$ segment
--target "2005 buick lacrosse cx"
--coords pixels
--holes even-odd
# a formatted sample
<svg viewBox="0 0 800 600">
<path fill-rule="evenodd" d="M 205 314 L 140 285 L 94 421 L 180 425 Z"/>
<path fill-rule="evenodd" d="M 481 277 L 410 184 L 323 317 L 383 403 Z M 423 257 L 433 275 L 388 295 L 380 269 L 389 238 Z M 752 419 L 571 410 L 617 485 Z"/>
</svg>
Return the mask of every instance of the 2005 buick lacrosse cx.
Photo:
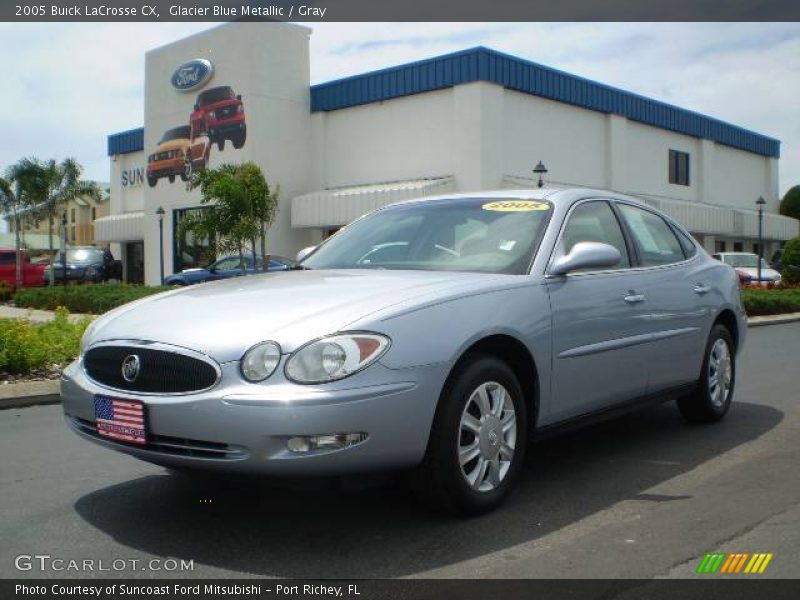
<svg viewBox="0 0 800 600">
<path fill-rule="evenodd" d="M 735 380 L 735 358 L 745 339 L 746 323 L 735 270 L 711 258 L 678 223 L 630 197 L 595 189 L 537 189 L 433 197 L 389 205 L 360 218 L 309 252 L 293 270 L 220 281 L 164 293 L 120 307 L 95 320 L 83 336 L 80 357 L 62 373 L 61 391 L 66 419 L 76 433 L 105 446 L 176 470 L 217 470 L 276 475 L 340 475 L 379 470 L 407 470 L 419 491 L 437 506 L 459 514 L 481 513 L 501 503 L 518 479 L 529 439 L 538 434 L 650 402 L 675 398 L 682 414 L 693 422 L 719 421 L 731 406 Z"/>
</svg>

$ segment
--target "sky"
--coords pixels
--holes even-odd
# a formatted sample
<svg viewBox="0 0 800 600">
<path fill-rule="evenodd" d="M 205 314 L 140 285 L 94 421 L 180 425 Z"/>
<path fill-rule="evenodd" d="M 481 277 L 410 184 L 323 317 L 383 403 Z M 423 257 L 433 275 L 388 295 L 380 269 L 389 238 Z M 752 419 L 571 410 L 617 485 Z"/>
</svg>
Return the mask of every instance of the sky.
<svg viewBox="0 0 800 600">
<path fill-rule="evenodd" d="M 782 140 L 779 193 L 800 182 L 800 23 L 619 23 L 311 23 L 311 83 L 315 83 L 481 45 L 694 110 Z M 0 108 L 0 172 L 21 157 L 33 155 L 43 158 L 75 157 L 85 168 L 85 177 L 100 181 L 109 180 L 109 162 L 106 152 L 106 135 L 143 125 L 144 53 L 148 50 L 216 25 L 211 23 L 0 24 L 0 56 L 4 56 Z"/>
</svg>

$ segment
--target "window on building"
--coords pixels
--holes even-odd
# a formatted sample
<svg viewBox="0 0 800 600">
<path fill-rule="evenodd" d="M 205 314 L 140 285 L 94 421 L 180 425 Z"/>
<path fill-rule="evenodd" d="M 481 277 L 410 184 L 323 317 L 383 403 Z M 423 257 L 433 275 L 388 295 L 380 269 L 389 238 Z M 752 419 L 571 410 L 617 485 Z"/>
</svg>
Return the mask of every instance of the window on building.
<svg viewBox="0 0 800 600">
<path fill-rule="evenodd" d="M 70 212 L 70 221 L 71 223 L 75 223 L 75 218 L 76 214 L 75 212 L 75 208 L 72 208 Z"/>
<path fill-rule="evenodd" d="M 679 185 L 690 186 L 690 156 L 688 153 L 670 149 L 669 152 L 669 163 L 668 167 L 669 173 L 669 183 Z"/>
<path fill-rule="evenodd" d="M 181 232 L 179 227 L 181 220 L 192 214 L 197 214 L 207 208 L 191 208 L 173 210 L 173 267 L 175 272 L 190 268 L 205 267 L 214 261 L 215 257 L 212 252 L 210 241 L 206 238 L 197 239 L 191 232 Z"/>
<path fill-rule="evenodd" d="M 717 253 L 726 252 L 727 246 L 725 241 L 722 241 L 718 240 L 714 242 L 714 252 Z"/>
<path fill-rule="evenodd" d="M 637 246 L 642 266 L 652 266 L 663 265 L 683 261 L 685 258 L 684 251 L 675 234 L 664 219 L 652 212 L 627 204 L 618 204 L 620 211 Z"/>
<path fill-rule="evenodd" d="M 96 220 L 96 207 L 92 207 L 91 210 L 91 220 L 94 221 Z"/>
<path fill-rule="evenodd" d="M 733 242 L 733 251 L 736 252 L 742 252 L 744 247 L 743 242 Z"/>
</svg>

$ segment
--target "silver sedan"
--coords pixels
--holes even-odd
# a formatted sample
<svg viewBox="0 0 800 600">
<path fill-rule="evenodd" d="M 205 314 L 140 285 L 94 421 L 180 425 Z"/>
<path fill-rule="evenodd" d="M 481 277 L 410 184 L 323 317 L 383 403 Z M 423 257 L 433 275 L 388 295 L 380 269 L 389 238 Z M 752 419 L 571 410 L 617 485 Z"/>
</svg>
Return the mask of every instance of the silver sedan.
<svg viewBox="0 0 800 600">
<path fill-rule="evenodd" d="M 313 250 L 292 271 L 231 279 L 164 293 L 121 307 L 96 320 L 84 335 L 80 357 L 62 374 L 61 391 L 66 419 L 77 434 L 107 447 L 172 469 L 229 471 L 276 475 L 335 475 L 380 470 L 405 470 L 419 492 L 444 509 L 463 514 L 485 511 L 500 503 L 518 479 L 530 438 L 647 403 L 675 398 L 682 415 L 694 422 L 721 420 L 731 405 L 735 380 L 735 357 L 744 342 L 746 323 L 735 270 L 711 258 L 678 223 L 632 198 L 594 189 L 543 190 L 432 197 L 388 206 L 357 220 Z"/>
</svg>

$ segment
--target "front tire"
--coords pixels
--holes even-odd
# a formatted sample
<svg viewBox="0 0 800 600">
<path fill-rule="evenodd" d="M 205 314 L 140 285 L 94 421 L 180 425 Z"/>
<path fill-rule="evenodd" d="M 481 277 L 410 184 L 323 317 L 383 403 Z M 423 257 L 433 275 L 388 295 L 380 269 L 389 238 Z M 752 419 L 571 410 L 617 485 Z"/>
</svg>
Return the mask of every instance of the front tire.
<svg viewBox="0 0 800 600">
<path fill-rule="evenodd" d="M 527 413 L 523 391 L 513 371 L 502 361 L 486 355 L 476 355 L 467 359 L 451 376 L 442 393 L 434 420 L 425 457 L 414 474 L 415 486 L 426 502 L 445 512 L 463 515 L 481 514 L 493 509 L 505 499 L 517 479 L 524 459 L 527 437 Z"/>
<path fill-rule="evenodd" d="M 723 325 L 717 324 L 712 329 L 707 343 L 700 377 L 693 392 L 677 400 L 678 407 L 684 418 L 691 422 L 708 423 L 719 421 L 726 415 L 731 405 L 734 391 L 736 370 L 735 355 L 735 348 L 731 334 Z"/>
</svg>

